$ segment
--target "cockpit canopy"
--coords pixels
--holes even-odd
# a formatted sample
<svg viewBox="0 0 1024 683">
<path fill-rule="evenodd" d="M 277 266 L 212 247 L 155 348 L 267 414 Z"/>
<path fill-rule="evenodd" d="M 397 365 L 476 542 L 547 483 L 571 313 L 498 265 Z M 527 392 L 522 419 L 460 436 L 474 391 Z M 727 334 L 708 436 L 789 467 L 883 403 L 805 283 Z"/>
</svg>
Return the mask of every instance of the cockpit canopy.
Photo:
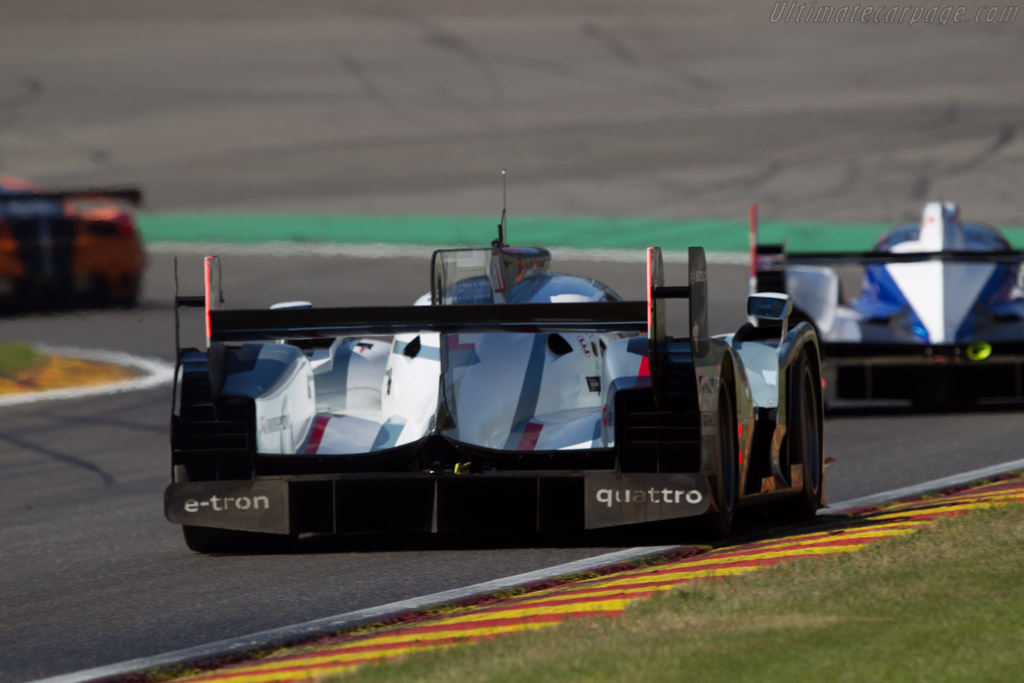
<svg viewBox="0 0 1024 683">
<path fill-rule="evenodd" d="M 547 272 L 551 259 L 550 253 L 545 249 L 536 247 L 490 247 L 492 248 L 438 250 L 434 254 L 432 264 L 432 300 L 444 305 L 461 304 L 595 302 L 620 301 L 622 297 L 602 283 L 588 278 Z"/>
</svg>

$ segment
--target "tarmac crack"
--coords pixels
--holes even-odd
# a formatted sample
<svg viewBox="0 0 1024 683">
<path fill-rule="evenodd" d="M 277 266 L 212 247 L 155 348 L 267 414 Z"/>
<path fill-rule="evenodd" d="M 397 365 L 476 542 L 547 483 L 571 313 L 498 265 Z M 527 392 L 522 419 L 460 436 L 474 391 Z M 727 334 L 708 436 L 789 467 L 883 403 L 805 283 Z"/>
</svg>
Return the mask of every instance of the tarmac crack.
<svg viewBox="0 0 1024 683">
<path fill-rule="evenodd" d="M 105 487 L 112 487 L 116 482 L 115 477 L 101 468 L 88 460 L 40 446 L 11 436 L 0 434 L 0 441 L 29 452 L 40 454 L 58 462 L 82 470 L 99 477 Z"/>
<path fill-rule="evenodd" d="M 23 76 L 18 82 L 21 87 L 22 91 L 8 98 L 0 100 L 0 106 L 5 110 L 0 120 L 0 126 L 6 127 L 15 124 L 25 108 L 38 99 L 44 89 L 42 80 L 31 76 Z"/>
<path fill-rule="evenodd" d="M 343 51 L 340 55 L 341 63 L 344 68 L 359 85 L 362 91 L 368 99 L 405 122 L 409 122 L 413 120 L 404 109 L 388 98 L 369 75 L 361 62 Z"/>
<path fill-rule="evenodd" d="M 608 30 L 592 21 L 587 21 L 583 27 L 583 32 L 585 36 L 598 42 L 606 48 L 608 52 L 621 62 L 630 65 L 635 65 L 639 60 L 636 55 L 624 42 L 620 40 Z"/>
<path fill-rule="evenodd" d="M 981 166 L 996 156 L 999 152 L 1014 140 L 1016 132 L 1016 124 L 1004 124 L 998 131 L 995 138 L 989 146 L 971 158 L 958 164 L 951 166 L 944 170 L 944 175 L 957 175 L 972 171 Z"/>
</svg>

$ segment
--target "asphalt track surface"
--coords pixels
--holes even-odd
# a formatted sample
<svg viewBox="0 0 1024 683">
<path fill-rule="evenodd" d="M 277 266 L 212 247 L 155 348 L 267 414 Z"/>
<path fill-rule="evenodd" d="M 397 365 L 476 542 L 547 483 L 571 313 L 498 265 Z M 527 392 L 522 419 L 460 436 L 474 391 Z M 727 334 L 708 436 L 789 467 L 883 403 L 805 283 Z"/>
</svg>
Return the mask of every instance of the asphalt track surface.
<svg viewBox="0 0 1024 683">
<path fill-rule="evenodd" d="M 7 0 L 0 6 L 0 170 L 56 185 L 137 182 L 145 186 L 152 210 L 498 213 L 497 168 L 510 168 L 510 211 L 533 214 L 736 218 L 755 200 L 766 215 L 789 220 L 896 221 L 914 217 L 928 198 L 956 199 L 969 217 L 1024 226 L 1022 142 L 1024 17 L 1010 25 L 799 25 L 769 22 L 772 3 L 668 2 L 607 3 L 525 0 L 480 10 L 477 2 L 444 0 L 430 9 L 413 2 L 95 2 Z M 539 545 L 502 537 L 469 544 L 365 544 L 348 548 L 309 544 L 293 555 L 207 558 L 186 551 L 178 530 L 162 519 L 161 492 L 167 480 L 168 389 L 89 400 L 5 408 L 0 414 L 0 637 L 0 681 L 26 681 L 449 589 L 613 550 L 649 540 L 630 536 Z M 827 429 L 829 499 L 842 500 L 1019 458 L 1019 415 L 987 411 L 968 415 L 859 415 L 830 420 Z M 406 303 L 425 288 L 428 261 L 226 256 L 225 292 L 233 307 L 299 298 L 321 304 Z M 171 257 L 154 255 L 139 309 L 4 318 L 0 337 L 172 357 Z M 744 269 L 717 265 L 711 272 L 714 332 L 727 332 L 742 320 Z M 643 291 L 641 265 L 562 262 L 564 270 L 592 273 L 632 298 Z M 198 258 L 183 262 L 183 281 L 198 290 Z"/>
</svg>

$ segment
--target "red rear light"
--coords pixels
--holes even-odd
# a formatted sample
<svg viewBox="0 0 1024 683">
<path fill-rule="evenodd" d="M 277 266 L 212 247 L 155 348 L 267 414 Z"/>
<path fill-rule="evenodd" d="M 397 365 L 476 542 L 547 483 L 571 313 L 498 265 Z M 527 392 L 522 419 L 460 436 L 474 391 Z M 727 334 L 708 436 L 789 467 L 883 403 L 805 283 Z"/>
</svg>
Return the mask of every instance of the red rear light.
<svg viewBox="0 0 1024 683">
<path fill-rule="evenodd" d="M 119 235 L 128 236 L 135 234 L 135 227 L 132 218 L 126 214 L 118 214 L 112 221 Z"/>
<path fill-rule="evenodd" d="M 86 224 L 90 233 L 97 236 L 110 237 L 116 236 L 129 237 L 135 234 L 135 229 L 133 220 L 129 215 L 119 213 L 102 218 L 90 217 Z"/>
</svg>

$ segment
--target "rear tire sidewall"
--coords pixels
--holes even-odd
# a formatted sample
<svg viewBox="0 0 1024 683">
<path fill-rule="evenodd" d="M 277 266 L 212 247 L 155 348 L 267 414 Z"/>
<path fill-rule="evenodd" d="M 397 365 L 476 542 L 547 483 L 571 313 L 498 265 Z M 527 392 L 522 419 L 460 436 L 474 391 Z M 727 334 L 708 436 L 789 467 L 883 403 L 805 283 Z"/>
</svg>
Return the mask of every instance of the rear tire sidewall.
<svg viewBox="0 0 1024 683">
<path fill-rule="evenodd" d="M 718 434 L 719 460 L 717 473 L 709 479 L 713 504 L 716 509 L 700 520 L 702 535 L 712 539 L 722 539 L 730 533 L 735 515 L 738 498 L 738 465 L 737 458 L 739 446 L 731 376 L 724 372 L 720 384 L 718 403 Z"/>
<path fill-rule="evenodd" d="M 803 351 L 795 364 L 792 379 L 788 421 L 788 447 L 789 463 L 800 463 L 803 482 L 802 491 L 792 506 L 795 516 L 802 519 L 812 518 L 821 504 L 823 481 L 823 435 L 820 406 L 820 381 L 809 361 L 807 353 Z"/>
</svg>

